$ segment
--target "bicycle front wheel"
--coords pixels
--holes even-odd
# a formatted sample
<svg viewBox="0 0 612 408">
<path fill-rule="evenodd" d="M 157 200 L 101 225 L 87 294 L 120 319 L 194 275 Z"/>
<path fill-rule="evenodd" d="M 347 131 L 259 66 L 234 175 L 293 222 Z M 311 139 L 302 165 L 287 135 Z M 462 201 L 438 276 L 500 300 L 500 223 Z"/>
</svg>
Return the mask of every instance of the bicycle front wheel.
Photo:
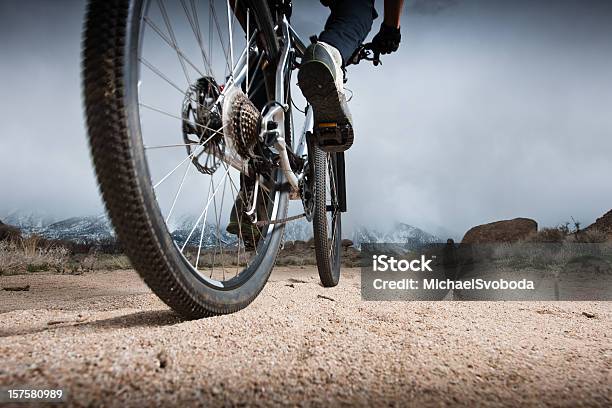
<svg viewBox="0 0 612 408">
<path fill-rule="evenodd" d="M 188 319 L 238 311 L 250 303 L 263 288 L 273 267 L 282 237 L 283 225 L 270 223 L 267 227 L 258 227 L 253 218 L 273 221 L 286 216 L 288 197 L 281 187 L 282 173 L 271 168 L 266 174 L 253 170 L 246 177 L 240 166 L 246 161 L 228 144 L 222 119 L 224 95 L 230 86 L 241 91 L 260 109 L 275 92 L 266 86 L 265 75 L 271 75 L 278 48 L 270 12 L 265 2 L 256 0 L 222 1 L 199 2 L 191 1 L 102 0 L 90 2 L 87 13 L 83 55 L 83 83 L 90 148 L 102 196 L 117 235 L 134 267 L 153 291 L 167 304 Z"/>
</svg>

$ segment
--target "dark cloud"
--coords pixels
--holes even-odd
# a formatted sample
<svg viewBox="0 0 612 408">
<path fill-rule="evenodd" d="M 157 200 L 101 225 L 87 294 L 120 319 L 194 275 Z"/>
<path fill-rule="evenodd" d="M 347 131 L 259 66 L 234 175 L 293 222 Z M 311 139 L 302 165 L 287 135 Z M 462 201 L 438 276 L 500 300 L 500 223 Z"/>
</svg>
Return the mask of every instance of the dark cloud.
<svg viewBox="0 0 612 408">
<path fill-rule="evenodd" d="M 364 64 L 350 69 L 348 86 L 355 94 L 350 106 L 357 126 L 355 145 L 347 154 L 349 210 L 344 224 L 348 230 L 356 224 L 379 226 L 401 220 L 434 232 L 441 226 L 459 235 L 472 225 L 507 217 L 526 216 L 535 218 L 543 225 L 554 225 L 573 217 L 587 224 L 612 206 L 612 188 L 608 187 L 612 167 L 612 117 L 608 114 L 612 101 L 612 12 L 610 2 L 586 1 L 461 1 L 411 1 L 402 23 L 403 43 L 398 54 L 384 57 L 382 68 Z M 84 7 L 82 2 L 20 2 L 0 2 L 0 85 L 2 90 L 0 132 L 1 192 L 0 215 L 15 209 L 42 210 L 62 216 L 99 213 L 101 208 L 87 148 L 80 96 L 80 39 Z M 304 38 L 321 30 L 328 11 L 316 2 L 294 2 L 294 23 Z M 298 105 L 304 103 L 294 87 Z M 438 11 L 439 19 L 426 17 Z"/>
<path fill-rule="evenodd" d="M 459 0 L 413 0 L 408 2 L 407 9 L 408 12 L 417 14 L 426 15 L 434 15 L 439 13 L 451 7 L 456 6 L 459 2 Z"/>
</svg>

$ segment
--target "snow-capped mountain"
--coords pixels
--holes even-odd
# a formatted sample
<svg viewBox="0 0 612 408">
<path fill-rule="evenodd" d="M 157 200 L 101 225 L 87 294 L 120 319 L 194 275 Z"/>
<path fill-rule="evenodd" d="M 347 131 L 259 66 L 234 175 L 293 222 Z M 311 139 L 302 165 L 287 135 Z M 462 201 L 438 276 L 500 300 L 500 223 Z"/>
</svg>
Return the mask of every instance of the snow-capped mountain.
<svg viewBox="0 0 612 408">
<path fill-rule="evenodd" d="M 20 213 L 16 212 L 10 214 L 2 219 L 4 223 L 19 227 L 24 235 L 37 234 L 50 239 L 60 239 L 78 242 L 89 241 L 98 241 L 115 237 L 112 224 L 105 214 L 95 216 L 73 217 L 58 221 L 47 215 L 40 213 Z M 381 231 L 363 226 L 356 228 L 352 237 L 355 247 L 360 247 L 362 243 L 401 243 L 416 247 L 425 244 L 443 242 L 439 237 L 407 224 L 398 222 L 389 231 Z M 207 222 L 203 235 L 200 222 L 189 238 L 188 245 L 198 247 L 202 236 L 202 248 L 217 247 L 219 240 L 223 246 L 234 246 L 237 242 L 237 237 L 227 232 L 224 226 L 217 231 L 217 226 Z M 305 218 L 286 223 L 285 230 L 285 241 L 293 241 L 298 240 L 307 241 L 313 236 L 312 225 Z M 187 215 L 177 218 L 171 229 L 171 235 L 178 245 L 182 246 L 196 223 L 198 217 Z"/>
<path fill-rule="evenodd" d="M 104 214 L 96 216 L 78 217 L 73 217 L 50 224 L 40 231 L 39 234 L 47 238 L 54 239 L 62 239 L 72 241 L 99 241 L 112 238 L 114 237 L 114 231 L 110 222 L 106 216 Z"/>
<path fill-rule="evenodd" d="M 285 242 L 299 240 L 303 241 L 307 241 L 313 237 L 312 223 L 308 222 L 305 218 L 302 218 L 297 220 L 289 222 L 285 225 L 284 234 L 284 238 Z"/>
<path fill-rule="evenodd" d="M 99 241 L 111 238 L 115 235 L 111 224 L 105 215 L 103 214 L 97 216 L 73 217 L 59 221 L 54 217 L 41 213 L 14 212 L 3 218 L 4 223 L 18 227 L 25 236 L 36 234 L 49 239 L 60 239 L 78 242 L 89 241 Z"/>
<path fill-rule="evenodd" d="M 391 243 L 406 244 L 411 247 L 418 247 L 427 244 L 443 242 L 441 239 L 416 227 L 403 223 L 398 222 L 389 231 L 379 231 L 375 229 L 369 229 L 365 227 L 356 228 L 352 239 L 356 247 L 360 247 L 362 243 Z"/>
<path fill-rule="evenodd" d="M 15 211 L 6 215 L 1 218 L 4 223 L 18 227 L 23 233 L 28 234 L 35 233 L 45 228 L 59 219 L 43 212 L 25 212 Z"/>
<path fill-rule="evenodd" d="M 179 218 L 175 228 L 171 233 L 172 238 L 178 245 L 182 246 L 189 237 L 188 246 L 199 246 L 201 238 L 203 248 L 217 247 L 218 245 L 230 247 L 236 245 L 237 241 L 237 237 L 227 232 L 224 226 L 218 228 L 216 224 L 207 223 L 202 234 L 201 221 L 194 230 L 194 228 L 199 218 L 195 216 L 184 216 Z"/>
</svg>

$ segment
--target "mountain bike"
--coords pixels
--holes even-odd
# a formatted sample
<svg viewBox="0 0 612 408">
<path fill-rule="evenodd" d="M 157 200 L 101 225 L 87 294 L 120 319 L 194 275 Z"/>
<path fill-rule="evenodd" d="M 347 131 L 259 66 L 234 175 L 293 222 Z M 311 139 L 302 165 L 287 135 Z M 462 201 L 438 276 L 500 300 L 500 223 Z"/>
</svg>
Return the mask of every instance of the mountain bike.
<svg viewBox="0 0 612 408">
<path fill-rule="evenodd" d="M 311 109 L 305 108 L 301 132 L 295 132 L 295 108 L 291 95 L 291 78 L 306 48 L 290 23 L 291 1 L 237 0 L 200 2 L 192 0 L 108 0 L 88 3 L 83 44 L 83 89 L 90 149 L 101 193 L 118 238 L 136 270 L 157 296 L 187 319 L 236 312 L 251 303 L 266 284 L 281 246 L 285 223 L 303 216 L 312 223 L 317 266 L 322 284 L 327 288 L 339 284 L 341 257 L 341 214 L 346 211 L 344 152 L 325 151 L 317 144 Z M 302 214 L 287 217 L 290 200 L 301 201 Z M 368 57 L 367 50 L 361 48 L 353 63 Z"/>
</svg>

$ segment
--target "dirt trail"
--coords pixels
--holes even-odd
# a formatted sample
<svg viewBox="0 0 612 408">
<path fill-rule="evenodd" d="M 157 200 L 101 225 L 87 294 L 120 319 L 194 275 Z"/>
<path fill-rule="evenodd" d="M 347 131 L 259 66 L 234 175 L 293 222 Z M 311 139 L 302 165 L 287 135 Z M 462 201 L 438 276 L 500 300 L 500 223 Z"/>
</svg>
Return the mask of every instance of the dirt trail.
<svg viewBox="0 0 612 408">
<path fill-rule="evenodd" d="M 321 288 L 314 267 L 301 268 L 277 268 L 261 296 L 247 309 L 233 315 L 183 322 L 148 290 L 133 271 L 100 272 L 78 276 L 36 275 L 0 277 L 0 287 L 30 285 L 29 292 L 0 291 L 0 385 L 65 387 L 73 405 L 139 406 L 170 405 L 302 404 L 306 405 L 395 403 L 411 406 L 474 405 L 501 406 L 612 406 L 612 302 L 533 302 L 529 303 L 449 302 L 365 302 L 360 299 L 358 270 L 345 270 L 340 286 L 332 289 Z"/>
</svg>

